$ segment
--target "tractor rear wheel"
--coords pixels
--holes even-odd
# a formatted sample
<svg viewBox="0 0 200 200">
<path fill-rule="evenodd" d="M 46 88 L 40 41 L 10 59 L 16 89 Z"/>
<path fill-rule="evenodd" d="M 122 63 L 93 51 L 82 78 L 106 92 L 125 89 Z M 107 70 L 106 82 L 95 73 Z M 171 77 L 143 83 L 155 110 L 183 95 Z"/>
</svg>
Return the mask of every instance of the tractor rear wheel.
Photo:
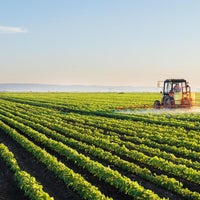
<svg viewBox="0 0 200 200">
<path fill-rule="evenodd" d="M 165 108 L 173 108 L 175 106 L 175 102 L 173 97 L 167 96 L 165 96 L 163 102 L 164 109 Z"/>
</svg>

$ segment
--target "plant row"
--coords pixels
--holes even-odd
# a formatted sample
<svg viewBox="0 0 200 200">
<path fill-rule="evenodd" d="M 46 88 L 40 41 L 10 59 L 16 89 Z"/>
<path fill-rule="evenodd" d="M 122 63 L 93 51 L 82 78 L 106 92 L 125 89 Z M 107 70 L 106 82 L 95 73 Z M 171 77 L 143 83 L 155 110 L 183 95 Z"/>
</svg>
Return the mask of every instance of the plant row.
<svg viewBox="0 0 200 200">
<path fill-rule="evenodd" d="M 54 198 L 49 196 L 49 194 L 43 191 L 43 187 L 35 178 L 25 171 L 21 170 L 15 158 L 13 153 L 2 143 L 0 143 L 0 158 L 2 158 L 6 163 L 6 164 L 11 170 L 14 174 L 14 177 L 16 181 L 19 188 L 23 190 L 26 197 L 27 196 L 33 200 L 53 200 Z"/>
<path fill-rule="evenodd" d="M 158 148 L 155 148 L 149 147 L 143 144 L 138 145 L 134 144 L 135 140 L 136 139 L 128 138 L 133 140 L 131 142 L 125 141 L 120 140 L 118 137 L 111 138 L 110 136 L 106 135 L 99 134 L 96 130 L 95 132 L 90 131 L 87 129 L 87 135 L 94 135 L 95 133 L 95 137 L 100 138 L 102 138 L 108 140 L 113 140 L 111 141 L 117 143 L 122 146 L 124 145 L 129 149 L 133 149 L 139 151 L 148 155 L 149 154 L 152 156 L 158 156 L 165 159 L 166 160 L 173 161 L 173 163 L 179 164 L 183 164 L 194 169 L 200 170 L 200 163 L 198 162 L 193 162 L 190 160 L 182 158 L 177 158 L 174 154 L 164 152 L 166 151 L 162 151 Z M 6 110 L 8 111 L 6 112 L 10 111 L 10 113 L 12 113 L 30 121 L 33 121 L 37 123 L 41 123 L 40 122 L 43 118 L 48 119 L 48 115 L 44 116 L 40 116 L 40 118 L 39 120 L 37 115 L 34 115 L 26 111 L 23 115 L 23 111 L 19 110 L 18 112 L 10 110 Z M 56 123 L 59 123 L 59 125 L 67 127 L 76 130 L 85 133 L 86 131 L 86 130 L 75 127 L 77 126 L 67 125 L 69 124 L 59 122 L 60 121 L 56 120 Z M 54 121 L 51 121 L 51 123 L 55 123 L 55 119 Z M 1 109 L 5 109 L 5 107 Z M 23 119 L 22 122 L 24 122 Z"/>
<path fill-rule="evenodd" d="M 131 181 L 128 177 L 124 177 L 118 172 L 113 170 L 108 167 L 106 167 L 99 163 L 91 160 L 90 158 L 78 153 L 77 151 L 61 143 L 54 140 L 48 138 L 44 135 L 34 130 L 27 126 L 23 125 L 23 124 L 2 115 L 0 115 L 0 119 L 9 124 L 13 126 L 21 131 L 25 134 L 32 138 L 36 141 L 49 148 L 50 148 L 61 155 L 66 157 L 67 159 L 72 161 L 90 172 L 90 173 L 99 178 L 99 180 L 103 180 L 107 183 L 119 189 L 119 191 L 129 195 L 133 197 L 133 198 L 152 199 L 160 199 L 157 194 L 154 193 L 150 190 L 144 188 L 135 181 Z"/>
<path fill-rule="evenodd" d="M 120 155 L 129 157 L 140 162 L 167 172 L 167 173 L 176 175 L 186 179 L 187 180 L 200 184 L 200 176 L 199 172 L 191 168 L 189 168 L 184 165 L 176 165 L 163 159 L 156 156 L 152 158 L 134 150 L 128 150 L 125 146 L 121 147 L 121 146 L 115 143 L 110 143 L 109 141 L 102 139 L 96 138 L 91 136 L 78 133 L 76 131 L 70 130 L 64 127 L 59 126 L 55 124 L 52 126 L 57 127 L 57 131 L 62 132 L 65 134 L 67 133 L 68 136 L 78 139 L 80 139 L 85 142 L 87 142 L 90 144 L 95 144 L 95 145 L 103 148 L 110 151 L 115 152 Z M 50 128 L 51 128 L 52 124 L 45 123 L 44 121 L 40 120 L 40 121 L 44 123 L 44 125 Z M 16 119 L 16 120 L 20 120 L 20 118 L 14 116 L 10 114 L 9 113 L 9 117 L 12 117 Z"/>
<path fill-rule="evenodd" d="M 162 133 L 161 135 L 160 130 L 153 135 L 149 133 L 146 132 L 142 133 L 142 132 L 138 130 L 138 124 L 133 125 L 135 130 L 134 131 L 124 130 L 123 132 L 123 127 L 116 128 L 116 127 L 119 123 L 115 122 L 114 121 L 112 127 L 109 127 L 112 124 L 107 125 L 107 127 L 108 131 L 106 131 L 107 135 L 106 138 L 111 133 L 113 136 L 113 133 L 118 137 L 112 137 L 112 138 L 109 136 L 109 140 L 110 139 L 117 142 L 118 138 L 126 131 L 126 135 L 122 137 L 131 142 L 136 142 L 140 144 L 142 143 L 148 146 L 152 149 L 151 147 L 156 148 L 157 148 L 154 152 L 158 150 L 159 149 L 187 157 L 198 160 L 197 159 L 200 157 L 200 153 L 193 151 L 190 149 L 185 148 L 185 146 L 182 147 L 178 146 L 178 147 L 172 144 L 158 143 L 158 141 L 157 140 L 162 139 L 162 143 L 163 141 L 164 143 Z M 45 109 L 42 109 L 42 114 L 36 112 L 38 115 L 42 115 L 44 118 L 46 115 L 46 120 L 47 118 L 49 122 L 54 122 L 55 121 L 61 124 L 62 122 L 64 126 L 69 126 L 69 124 L 67 124 L 60 119 L 62 116 L 64 121 L 68 120 L 69 121 L 75 121 L 73 125 L 73 129 L 75 129 L 78 131 L 87 131 L 87 135 L 89 130 L 90 129 L 84 130 L 87 125 L 82 126 L 84 125 L 82 124 L 87 120 L 82 121 L 81 119 L 85 117 L 85 116 L 75 116 L 72 115 L 68 116 L 59 114 L 54 111 L 47 110 L 45 115 Z M 86 119 L 91 121 L 89 121 L 90 126 L 94 129 L 93 125 L 94 126 L 97 126 L 98 123 L 100 123 L 101 119 L 99 118 L 95 119 L 86 117 L 88 118 Z M 36 108 L 30 110 L 29 115 L 35 117 L 34 113 L 36 109 Z M 173 159 L 174 161 L 174 156 L 172 155 L 167 156 L 169 155 L 164 156 L 165 159 Z M 99 124 L 98 127 L 98 131 L 104 132 L 102 130 L 103 124 Z M 177 163 L 181 164 L 182 160 L 183 159 L 178 159 Z M 168 141 L 169 139 L 165 137 L 165 142 L 170 143 Z M 96 133 L 96 136 L 103 137 L 102 135 L 97 135 Z M 112 128 L 117 132 L 114 133 L 112 129 Z M 24 109 L 24 113 L 28 112 Z M 22 109 L 18 112 L 23 112 Z M 118 123 L 115 127 L 113 125 L 115 124 Z M 156 127 L 155 131 L 159 130 Z M 51 116 L 50 117 L 49 112 L 51 112 Z M 84 126 L 84 129 L 80 127 Z M 157 138 L 156 142 L 155 141 L 156 136 Z M 148 152 L 148 149 L 144 150 Z M 182 164 L 187 164 L 183 161 L 184 163 Z M 142 138 L 145 137 L 145 140 Z M 151 140 L 152 137 L 154 140 Z M 76 121 L 79 121 L 79 123 L 77 122 Z M 143 126 L 145 126 L 144 123 Z M 181 129 L 180 132 L 182 132 Z M 105 124 L 105 119 L 104 122 Z M 138 133 L 135 132 L 137 131 Z M 170 136 L 171 138 L 171 133 Z"/>
<path fill-rule="evenodd" d="M 67 167 L 61 162 L 57 160 L 57 158 L 48 153 L 47 152 L 47 151 L 36 145 L 25 137 L 17 132 L 16 130 L 10 127 L 1 121 L 0 120 L 0 124 L 1 130 L 2 130 L 21 145 L 22 147 L 28 151 L 41 162 L 46 165 L 46 167 L 62 180 L 64 181 L 67 186 L 72 188 L 75 191 L 84 199 L 98 199 L 96 200 L 103 199 L 110 199 L 101 193 L 96 187 L 92 185 L 84 179 L 81 175 L 76 173 L 71 169 Z M 13 120 L 10 121 L 14 122 Z"/>
<path fill-rule="evenodd" d="M 152 174 L 151 171 L 145 168 L 142 168 L 135 164 L 124 160 L 115 155 L 113 155 L 109 152 L 103 150 L 92 145 L 88 145 L 85 143 L 75 140 L 71 138 L 65 137 L 62 135 L 45 127 L 28 120 L 22 119 L 23 122 L 29 126 L 43 133 L 49 137 L 58 141 L 60 141 L 76 149 L 83 151 L 90 154 L 91 155 L 99 158 L 103 160 L 105 160 L 111 164 L 121 168 L 122 169 L 137 175 L 160 186 L 168 189 L 169 190 L 189 199 L 196 199 L 200 198 L 200 194 L 196 192 L 192 192 L 186 188 L 183 188 L 183 184 L 177 181 L 173 178 L 169 178 L 165 175 L 160 175 Z"/>
</svg>

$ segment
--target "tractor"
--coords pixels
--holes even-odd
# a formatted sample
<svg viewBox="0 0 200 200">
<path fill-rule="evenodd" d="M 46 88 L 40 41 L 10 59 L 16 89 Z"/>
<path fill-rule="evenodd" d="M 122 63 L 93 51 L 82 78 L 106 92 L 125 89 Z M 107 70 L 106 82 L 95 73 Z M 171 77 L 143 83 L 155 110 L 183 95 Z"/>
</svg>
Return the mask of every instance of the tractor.
<svg viewBox="0 0 200 200">
<path fill-rule="evenodd" d="M 162 98 L 161 96 L 161 101 L 157 100 L 154 101 L 154 108 L 158 109 L 161 108 L 181 108 L 190 107 L 193 105 L 194 101 L 194 97 L 192 93 L 191 94 L 191 89 L 188 83 L 185 79 L 166 79 L 164 82 L 162 92 L 161 90 Z M 161 82 L 159 80 L 158 85 L 159 87 Z"/>
</svg>

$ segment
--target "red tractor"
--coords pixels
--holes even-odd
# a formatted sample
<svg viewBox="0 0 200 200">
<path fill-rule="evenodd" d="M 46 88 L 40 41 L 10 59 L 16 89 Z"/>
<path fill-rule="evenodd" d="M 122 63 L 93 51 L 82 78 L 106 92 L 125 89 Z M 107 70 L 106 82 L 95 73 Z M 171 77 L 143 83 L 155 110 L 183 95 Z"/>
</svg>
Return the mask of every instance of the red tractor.
<svg viewBox="0 0 200 200">
<path fill-rule="evenodd" d="M 154 108 L 179 108 L 190 107 L 192 106 L 194 101 L 194 97 L 192 97 L 191 89 L 186 80 L 182 79 L 168 79 L 164 81 L 163 88 L 161 101 L 157 100 L 154 101 Z"/>
</svg>

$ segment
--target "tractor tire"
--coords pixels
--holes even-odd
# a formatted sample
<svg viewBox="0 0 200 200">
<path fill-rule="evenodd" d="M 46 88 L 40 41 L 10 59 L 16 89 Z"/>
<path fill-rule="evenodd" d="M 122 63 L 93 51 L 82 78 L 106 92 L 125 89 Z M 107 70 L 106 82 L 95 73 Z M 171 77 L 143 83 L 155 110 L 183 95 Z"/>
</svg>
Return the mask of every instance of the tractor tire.
<svg viewBox="0 0 200 200">
<path fill-rule="evenodd" d="M 176 105 L 175 104 L 174 98 L 173 98 L 169 96 L 165 96 L 164 101 L 163 99 L 163 104 L 164 108 L 172 108 Z"/>
<path fill-rule="evenodd" d="M 155 109 L 159 109 L 161 106 L 161 104 L 159 100 L 155 100 L 154 103 L 154 107 Z"/>
</svg>

